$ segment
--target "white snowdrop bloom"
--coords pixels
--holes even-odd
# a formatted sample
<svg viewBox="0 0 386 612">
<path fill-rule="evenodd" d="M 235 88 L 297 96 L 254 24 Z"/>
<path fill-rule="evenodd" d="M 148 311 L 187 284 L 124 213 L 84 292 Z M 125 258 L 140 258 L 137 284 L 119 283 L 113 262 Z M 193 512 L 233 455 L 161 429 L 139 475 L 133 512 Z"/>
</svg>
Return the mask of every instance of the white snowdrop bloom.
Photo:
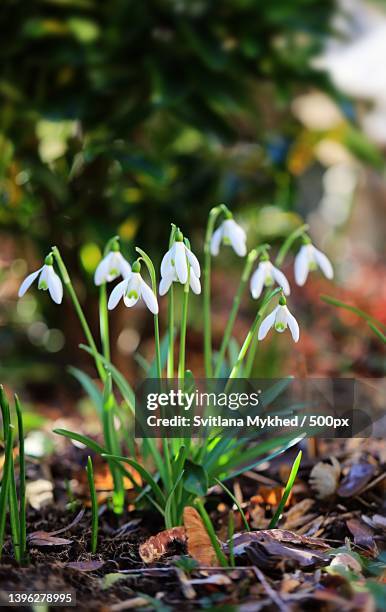
<svg viewBox="0 0 386 612">
<path fill-rule="evenodd" d="M 111 250 L 101 261 L 96 268 L 94 276 L 94 281 L 97 286 L 101 285 L 103 283 L 109 282 L 121 275 L 123 278 L 127 278 L 131 271 L 131 266 L 122 255 L 120 251 L 117 243 L 114 243 Z"/>
<path fill-rule="evenodd" d="M 328 279 L 333 279 L 333 268 L 331 263 L 327 256 L 310 243 L 305 243 L 300 249 L 295 258 L 294 266 L 295 280 L 299 286 L 303 286 L 306 281 L 310 270 L 315 270 L 319 267 Z"/>
<path fill-rule="evenodd" d="M 128 307 L 134 306 L 140 298 L 142 298 L 147 307 L 155 316 L 159 311 L 157 299 L 153 291 L 142 278 L 140 274 L 140 264 L 138 261 L 133 264 L 131 274 L 122 281 L 118 283 L 111 293 L 108 302 L 108 309 L 110 310 L 115 308 L 122 297 L 125 305 Z"/>
<path fill-rule="evenodd" d="M 161 278 L 159 288 L 159 292 L 161 296 L 165 295 L 168 291 L 172 283 L 178 281 L 177 276 L 174 269 L 171 273 Z M 201 293 L 201 284 L 200 280 L 196 275 L 191 266 L 189 276 L 189 285 L 193 292 L 197 295 Z"/>
<path fill-rule="evenodd" d="M 246 255 L 247 250 L 246 241 L 247 239 L 246 234 L 243 228 L 235 222 L 233 218 L 226 218 L 215 232 L 213 233 L 211 241 L 211 254 L 214 256 L 218 255 L 221 243 L 228 245 L 231 245 L 236 254 L 242 257 Z"/>
<path fill-rule="evenodd" d="M 62 303 L 63 293 L 63 286 L 60 278 L 53 269 L 53 255 L 48 255 L 45 260 L 45 264 L 38 270 L 27 276 L 22 283 L 19 289 L 18 296 L 22 298 L 26 292 L 35 280 L 39 277 L 38 284 L 38 289 L 43 290 L 48 290 L 53 301 L 58 304 Z"/>
<path fill-rule="evenodd" d="M 188 263 L 190 266 L 190 286 L 195 293 L 200 293 L 201 289 L 200 280 L 201 272 L 200 265 L 197 258 L 189 248 L 183 243 L 183 237 L 181 232 L 177 232 L 175 241 L 163 258 L 161 264 L 161 271 L 160 294 L 163 295 L 167 292 L 173 282 L 178 282 L 185 284 L 188 279 Z"/>
<path fill-rule="evenodd" d="M 285 298 L 280 298 L 279 304 L 261 323 L 258 333 L 258 340 L 260 341 L 264 339 L 271 328 L 274 326 L 275 330 L 281 333 L 288 327 L 295 342 L 298 342 L 299 338 L 299 326 L 294 316 L 290 312 L 286 304 Z"/>
<path fill-rule="evenodd" d="M 289 283 L 285 275 L 267 259 L 262 258 L 257 268 L 253 274 L 250 281 L 250 288 L 252 296 L 255 299 L 259 298 L 263 290 L 263 286 L 268 287 L 272 286 L 275 282 L 282 288 L 285 295 L 290 295 L 290 288 Z"/>
</svg>

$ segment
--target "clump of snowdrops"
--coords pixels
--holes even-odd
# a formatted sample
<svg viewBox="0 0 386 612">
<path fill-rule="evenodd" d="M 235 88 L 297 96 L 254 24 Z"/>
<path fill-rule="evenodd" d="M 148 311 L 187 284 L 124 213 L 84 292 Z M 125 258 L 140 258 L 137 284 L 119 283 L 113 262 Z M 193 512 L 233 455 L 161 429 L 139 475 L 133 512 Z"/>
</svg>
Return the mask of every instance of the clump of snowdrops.
<svg viewBox="0 0 386 612">
<path fill-rule="evenodd" d="M 287 237 L 272 262 L 270 256 L 270 244 L 261 244 L 248 251 L 246 231 L 236 221 L 228 207 L 222 204 L 213 208 L 210 212 L 204 240 L 202 267 L 187 237 L 181 229 L 172 224 L 169 243 L 162 259 L 159 278 L 149 255 L 136 246 L 137 260 L 129 262 L 121 252 L 119 236 L 112 238 L 105 247 L 103 257 L 95 271 L 94 282 L 99 287 L 100 347 L 92 333 L 57 245 L 48 253 L 41 268 L 26 277 L 20 287 L 19 296 L 23 296 L 36 280 L 39 290 L 47 291 L 55 303 L 60 304 L 66 291 L 76 310 L 86 342 L 82 347 L 93 357 L 101 385 L 85 373 L 74 368 L 70 369 L 93 400 L 101 422 L 103 445 L 82 434 L 65 430 L 55 430 L 59 434 L 80 442 L 106 458 L 113 478 L 112 507 L 117 514 L 123 513 L 125 505 L 124 477 L 129 478 L 137 494 L 136 505 L 150 504 L 162 514 L 167 527 L 181 524 L 184 507 L 205 496 L 209 487 L 217 483 L 231 495 L 224 482 L 283 452 L 300 440 L 285 434 L 273 439 L 257 440 L 236 439 L 214 433 L 201 440 L 190 438 L 134 439 L 132 421 L 135 414 L 135 392 L 129 383 L 111 362 L 109 327 L 109 311 L 113 311 L 121 301 L 129 309 L 142 302 L 154 317 L 154 362 L 145 366 L 147 377 L 177 379 L 180 386 L 194 388 L 194 375 L 186 367 L 186 343 L 189 300 L 203 297 L 203 347 L 206 378 L 224 378 L 228 387 L 235 378 L 250 376 L 258 344 L 273 330 L 280 333 L 288 330 L 294 342 L 298 342 L 300 334 L 299 325 L 289 306 L 291 291 L 289 282 L 281 269 L 288 252 L 297 243 L 301 244 L 295 259 L 295 282 L 303 286 L 310 272 L 318 267 L 329 280 L 334 276 L 330 260 L 312 244 L 305 224 L 298 228 Z M 219 351 L 213 352 L 211 326 L 211 270 L 213 262 L 223 248 L 231 248 L 244 264 Z M 233 331 L 242 297 L 249 282 L 251 297 L 258 302 L 254 319 L 237 355 L 229 351 Z M 168 299 L 168 314 L 166 328 L 160 336 L 159 303 L 161 299 Z M 177 320 L 175 294 L 182 291 L 181 312 Z M 112 291 L 108 293 L 107 286 L 116 281 Z M 116 390 L 124 400 L 118 402 Z"/>
</svg>

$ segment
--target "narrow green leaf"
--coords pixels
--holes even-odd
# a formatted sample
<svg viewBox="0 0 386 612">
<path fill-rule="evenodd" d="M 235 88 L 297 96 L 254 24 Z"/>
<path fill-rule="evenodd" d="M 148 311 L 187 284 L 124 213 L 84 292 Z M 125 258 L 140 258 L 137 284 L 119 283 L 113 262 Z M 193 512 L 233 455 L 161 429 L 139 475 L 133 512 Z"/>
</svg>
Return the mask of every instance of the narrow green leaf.
<svg viewBox="0 0 386 612">
<path fill-rule="evenodd" d="M 250 528 L 244 512 L 241 507 L 237 499 L 232 493 L 219 479 L 215 478 L 214 477 L 215 482 L 226 492 L 236 506 L 242 518 L 244 524 L 247 531 L 250 531 Z"/>
<path fill-rule="evenodd" d="M 104 458 L 126 463 L 133 467 L 141 476 L 148 484 L 151 488 L 156 498 L 162 507 L 165 506 L 166 501 L 163 493 L 158 484 L 154 479 L 150 473 L 140 464 L 136 461 L 132 459 L 125 457 L 115 455 L 111 455 L 107 453 L 103 452 L 102 455 Z"/>
<path fill-rule="evenodd" d="M 295 481 L 300 464 L 302 456 L 302 451 L 299 452 L 293 464 L 282 498 L 274 515 L 269 525 L 269 529 L 274 529 L 281 515 L 291 491 Z"/>
<path fill-rule="evenodd" d="M 81 370 L 77 368 L 71 366 L 67 369 L 73 377 L 79 382 L 84 390 L 90 398 L 90 399 L 95 406 L 97 410 L 99 415 L 101 416 L 103 405 L 103 399 L 101 391 L 99 390 L 97 386 L 91 378 L 91 377 Z"/>
<path fill-rule="evenodd" d="M 134 414 L 135 399 L 135 395 L 133 390 L 129 384 L 124 377 L 114 365 L 103 357 L 100 353 L 96 353 L 98 357 L 106 368 L 111 374 L 114 381 L 122 395 L 125 399 L 132 413 Z M 80 348 L 93 355 L 93 353 L 89 346 L 83 344 L 79 344 Z"/>
<path fill-rule="evenodd" d="M 192 462 L 191 460 L 186 460 L 184 464 L 184 471 L 183 488 L 187 491 L 197 496 L 205 496 L 207 492 L 208 486 L 208 476 L 207 472 L 203 466 Z"/>
</svg>

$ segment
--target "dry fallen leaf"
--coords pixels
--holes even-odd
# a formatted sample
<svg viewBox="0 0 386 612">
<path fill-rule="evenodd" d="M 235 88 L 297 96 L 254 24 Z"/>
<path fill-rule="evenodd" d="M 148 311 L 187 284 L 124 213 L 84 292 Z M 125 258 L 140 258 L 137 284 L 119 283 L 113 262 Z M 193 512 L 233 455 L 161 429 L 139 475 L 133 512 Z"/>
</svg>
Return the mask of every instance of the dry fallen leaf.
<svg viewBox="0 0 386 612">
<path fill-rule="evenodd" d="M 29 546 L 60 546 L 72 544 L 73 541 L 71 540 L 54 536 L 44 531 L 37 531 L 30 534 L 27 539 Z"/>
<path fill-rule="evenodd" d="M 378 554 L 378 549 L 375 541 L 373 535 L 373 530 L 364 523 L 359 520 L 353 518 L 346 521 L 346 525 L 352 534 L 354 538 L 354 543 L 359 546 L 369 551 L 375 558 Z"/>
<path fill-rule="evenodd" d="M 311 521 L 315 518 L 315 514 L 308 514 L 308 511 L 314 506 L 315 502 L 313 499 L 306 498 L 301 501 L 297 503 L 290 509 L 285 513 L 284 518 L 283 529 L 291 530 L 297 528 L 306 524 Z"/>
<path fill-rule="evenodd" d="M 198 512 L 194 507 L 185 507 L 184 512 L 184 524 L 186 531 L 188 553 L 197 561 L 201 564 L 207 566 L 215 565 L 217 562 L 216 554 L 204 525 Z"/>
<path fill-rule="evenodd" d="M 357 495 L 363 489 L 373 476 L 376 470 L 375 466 L 369 463 L 361 462 L 363 463 L 357 463 L 351 466 L 349 472 L 341 482 L 337 492 L 340 497 L 351 497 Z"/>
<path fill-rule="evenodd" d="M 325 554 L 325 550 L 330 547 L 324 541 L 314 538 L 299 535 L 288 530 L 277 529 L 265 530 L 257 532 L 245 532 L 240 534 L 236 534 L 233 538 L 233 548 L 235 557 L 246 554 L 254 565 L 261 567 L 272 568 L 283 561 L 290 561 L 294 564 L 302 567 L 328 564 L 329 559 Z M 228 552 L 228 545 L 224 545 L 224 553 Z"/>
<path fill-rule="evenodd" d="M 139 553 L 142 560 L 147 564 L 153 563 L 167 553 L 168 548 L 173 542 L 177 541 L 183 544 L 186 542 L 186 533 L 184 527 L 176 527 L 162 531 L 154 536 L 152 536 L 139 546 Z"/>
<path fill-rule="evenodd" d="M 95 571 L 99 569 L 104 566 L 105 562 L 96 560 L 91 560 L 89 561 L 82 561 L 68 562 L 65 567 L 68 568 L 73 569 L 84 572 L 88 572 Z"/>
</svg>

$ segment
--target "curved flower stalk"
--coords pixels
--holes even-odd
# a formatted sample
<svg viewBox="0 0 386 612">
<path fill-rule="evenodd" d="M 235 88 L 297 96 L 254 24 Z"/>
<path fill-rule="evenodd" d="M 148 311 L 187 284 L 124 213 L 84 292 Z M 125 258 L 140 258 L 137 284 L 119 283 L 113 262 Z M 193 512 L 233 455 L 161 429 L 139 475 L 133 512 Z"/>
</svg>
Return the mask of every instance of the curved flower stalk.
<svg viewBox="0 0 386 612">
<path fill-rule="evenodd" d="M 211 241 L 211 254 L 214 256 L 218 256 L 221 243 L 227 245 L 231 245 L 236 254 L 241 257 L 245 256 L 247 252 L 246 241 L 247 239 L 245 230 L 238 224 L 234 221 L 232 213 L 228 211 L 225 213 L 226 217 L 217 230 L 213 234 Z"/>
<path fill-rule="evenodd" d="M 253 299 L 259 299 L 264 287 L 272 287 L 275 282 L 282 288 L 285 295 L 290 295 L 290 285 L 285 275 L 276 267 L 271 263 L 267 254 L 264 254 L 261 258 L 258 266 L 251 278 L 250 283 L 250 288 Z"/>
<path fill-rule="evenodd" d="M 130 275 L 122 281 L 117 284 L 110 295 L 108 302 L 108 309 L 111 310 L 115 308 L 122 298 L 126 307 L 133 307 L 139 300 L 141 298 L 150 311 L 155 315 L 157 315 L 159 311 L 157 299 L 153 291 L 142 278 L 140 273 L 141 267 L 140 262 L 137 260 L 133 265 Z"/>
<path fill-rule="evenodd" d="M 279 304 L 262 322 L 259 328 L 258 335 L 259 342 L 265 338 L 272 327 L 278 332 L 281 333 L 285 331 L 288 327 L 291 333 L 294 342 L 298 342 L 300 333 L 299 330 L 299 326 L 294 316 L 290 312 L 286 304 L 286 300 L 283 295 L 279 300 Z"/>
<path fill-rule="evenodd" d="M 111 246 L 107 251 L 95 270 L 94 279 L 95 284 L 98 286 L 116 279 L 117 277 L 122 276 L 124 279 L 128 277 L 131 272 L 131 266 L 121 254 L 119 244 L 117 239 L 113 239 Z"/>
<path fill-rule="evenodd" d="M 53 301 L 58 304 L 62 303 L 63 295 L 63 286 L 60 278 L 53 269 L 53 255 L 50 253 L 45 259 L 44 265 L 38 270 L 32 273 L 25 278 L 20 287 L 18 293 L 18 297 L 23 297 L 26 292 L 35 280 L 39 277 L 38 284 L 38 289 L 43 290 L 48 290 L 49 293 Z"/>
<path fill-rule="evenodd" d="M 221 204 L 210 209 L 204 242 L 203 297 L 204 335 L 204 354 L 205 372 L 207 377 L 211 377 L 213 372 L 212 355 L 212 340 L 210 307 L 211 297 L 211 256 L 219 253 L 220 243 L 231 244 L 237 254 L 241 256 L 245 256 L 247 252 L 245 231 L 233 220 L 233 215 L 225 204 Z M 226 218 L 217 230 L 214 230 L 215 225 L 221 214 Z"/>
<path fill-rule="evenodd" d="M 315 270 L 319 267 L 327 279 L 332 279 L 334 274 L 332 264 L 326 255 L 315 247 L 308 236 L 303 237 L 304 243 L 295 258 L 294 266 L 295 280 L 299 286 L 303 286 L 307 279 L 310 270 Z"/>
<path fill-rule="evenodd" d="M 177 230 L 175 234 L 175 238 L 172 245 L 164 256 L 161 263 L 161 279 L 159 287 L 159 292 L 161 296 L 167 293 L 173 282 L 179 282 L 184 285 L 187 283 L 189 276 L 189 285 L 195 294 L 201 294 L 201 285 L 200 280 L 201 272 L 200 265 L 197 258 L 184 241 L 181 231 Z"/>
</svg>

